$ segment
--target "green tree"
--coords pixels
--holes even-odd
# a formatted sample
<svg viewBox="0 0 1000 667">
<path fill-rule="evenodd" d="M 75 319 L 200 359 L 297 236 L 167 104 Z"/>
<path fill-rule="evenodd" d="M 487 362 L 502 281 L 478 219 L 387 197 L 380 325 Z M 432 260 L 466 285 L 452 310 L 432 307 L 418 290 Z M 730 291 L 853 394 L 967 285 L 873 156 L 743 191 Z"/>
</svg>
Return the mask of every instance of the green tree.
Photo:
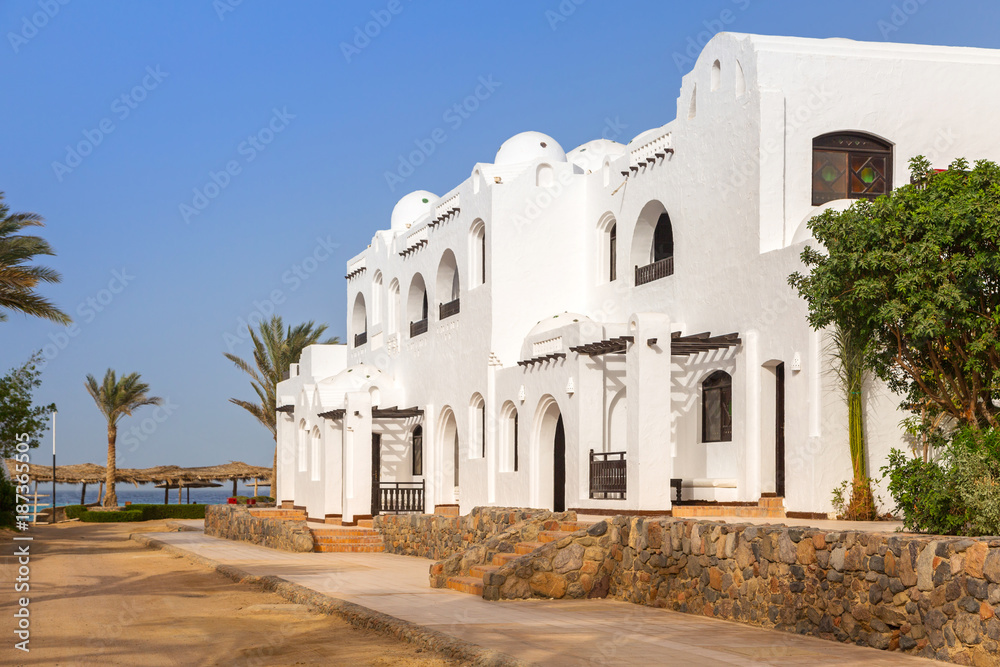
<svg viewBox="0 0 1000 667">
<path fill-rule="evenodd" d="M 281 317 L 275 315 L 269 320 L 261 322 L 257 331 L 247 326 L 254 347 L 252 361 L 245 360 L 231 353 L 224 353 L 225 357 L 251 378 L 251 384 L 257 396 L 257 402 L 234 398 L 229 398 L 230 402 L 244 409 L 268 429 L 275 442 L 271 481 L 271 496 L 276 494 L 277 449 L 276 438 L 277 384 L 282 381 L 291 363 L 297 363 L 305 347 L 321 342 L 319 338 L 326 332 L 327 324 L 317 325 L 313 321 L 286 328 Z M 324 344 L 335 344 L 340 342 L 336 336 L 322 342 Z"/>
<path fill-rule="evenodd" d="M 922 405 L 927 399 L 961 424 L 997 426 L 1000 407 L 994 403 L 1000 384 L 1000 165 L 979 160 L 971 170 L 966 160 L 956 159 L 945 172 L 933 173 L 927 160 L 920 156 L 910 161 L 913 182 L 873 201 L 860 200 L 844 211 L 827 210 L 809 221 L 809 229 L 824 249 L 805 247 L 800 258 L 810 270 L 808 274 L 794 273 L 788 280 L 808 302 L 810 324 L 817 329 L 846 322 L 855 324 L 871 339 L 873 372 L 895 391 L 905 396 L 904 406 Z"/>
<path fill-rule="evenodd" d="M 41 360 L 41 352 L 36 352 L 26 363 L 12 369 L 0 379 L 0 457 L 8 458 L 14 455 L 17 436 L 27 433 L 30 438 L 28 442 L 29 447 L 38 447 L 41 436 L 47 427 L 48 416 L 55 407 L 54 404 L 39 406 L 33 405 L 32 393 L 41 385 L 40 372 L 36 367 Z"/>
<path fill-rule="evenodd" d="M 107 507 L 117 507 L 117 499 L 115 490 L 117 423 L 140 407 L 148 405 L 160 405 L 163 400 L 159 397 L 148 396 L 149 386 L 142 382 L 138 373 L 123 375 L 119 380 L 114 370 L 109 368 L 100 384 L 93 375 L 87 374 L 85 385 L 88 392 L 107 421 L 108 449 L 108 456 L 106 478 L 106 490 L 103 505 Z"/>
<path fill-rule="evenodd" d="M 15 311 L 65 324 L 71 323 L 71 318 L 46 299 L 38 295 L 35 290 L 40 282 L 56 283 L 61 280 L 60 274 L 47 267 L 28 264 L 37 255 L 55 255 L 48 242 L 37 236 L 17 234 L 23 229 L 30 226 L 44 226 L 43 219 L 36 213 L 10 213 L 9 208 L 4 201 L 4 193 L 0 191 L 0 322 L 8 319 L 5 310 Z"/>
</svg>

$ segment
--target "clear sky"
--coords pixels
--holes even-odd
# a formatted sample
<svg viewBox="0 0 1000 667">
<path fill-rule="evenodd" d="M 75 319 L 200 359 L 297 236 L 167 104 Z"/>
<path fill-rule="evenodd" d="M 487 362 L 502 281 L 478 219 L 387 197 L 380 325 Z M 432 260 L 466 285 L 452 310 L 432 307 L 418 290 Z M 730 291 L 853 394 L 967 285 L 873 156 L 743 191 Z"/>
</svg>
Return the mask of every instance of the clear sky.
<svg viewBox="0 0 1000 667">
<path fill-rule="evenodd" d="M 269 466 L 274 444 L 266 430 L 227 398 L 253 398 L 248 380 L 222 356 L 228 350 L 247 357 L 246 319 L 275 310 L 289 322 L 328 322 L 331 334 L 345 336 L 345 261 L 365 247 L 377 229 L 387 228 L 397 198 L 419 188 L 443 194 L 467 177 L 476 161 L 491 162 L 501 142 L 520 131 L 537 130 L 554 136 L 566 150 L 602 135 L 624 141 L 674 118 L 680 79 L 705 41 L 717 31 L 1000 48 L 1000 3 L 930 0 L 810 2 L 777 0 L 647 1 L 550 0 L 497 2 L 186 0 L 167 2 L 111 0 L 4 0 L 0 5 L 0 74 L 6 90 L 0 110 L 0 187 L 13 211 L 36 211 L 48 221 L 42 232 L 58 253 L 44 262 L 63 273 L 63 283 L 41 290 L 76 319 L 74 330 L 13 314 L 0 328 L 0 372 L 19 364 L 44 347 L 48 360 L 37 400 L 58 403 L 59 463 L 105 462 L 106 424 L 82 386 L 87 373 L 138 372 L 171 407 L 156 423 L 149 407 L 121 423 L 119 466 L 205 465 L 237 460 Z M 33 460 L 46 464 L 51 451 L 47 439 Z"/>
</svg>

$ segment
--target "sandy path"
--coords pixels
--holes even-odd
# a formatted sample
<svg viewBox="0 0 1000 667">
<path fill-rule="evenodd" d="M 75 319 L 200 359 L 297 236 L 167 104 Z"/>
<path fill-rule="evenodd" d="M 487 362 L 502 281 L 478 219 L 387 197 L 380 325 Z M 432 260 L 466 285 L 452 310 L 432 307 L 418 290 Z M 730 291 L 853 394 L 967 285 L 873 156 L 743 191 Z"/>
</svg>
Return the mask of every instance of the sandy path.
<svg viewBox="0 0 1000 667">
<path fill-rule="evenodd" d="M 18 565 L 13 555 L 17 544 L 8 530 L 0 535 L 0 664 L 9 665 L 282 665 L 405 665 L 432 667 L 457 664 L 424 652 L 408 643 L 350 626 L 339 618 L 313 613 L 303 606 L 292 604 L 279 596 L 238 584 L 206 568 L 129 540 L 129 533 L 163 531 L 165 522 L 138 524 L 72 524 L 32 527 L 30 593 L 14 592 Z M 31 640 L 29 654 L 15 649 L 13 612 L 17 609 L 17 597 L 30 595 Z"/>
</svg>

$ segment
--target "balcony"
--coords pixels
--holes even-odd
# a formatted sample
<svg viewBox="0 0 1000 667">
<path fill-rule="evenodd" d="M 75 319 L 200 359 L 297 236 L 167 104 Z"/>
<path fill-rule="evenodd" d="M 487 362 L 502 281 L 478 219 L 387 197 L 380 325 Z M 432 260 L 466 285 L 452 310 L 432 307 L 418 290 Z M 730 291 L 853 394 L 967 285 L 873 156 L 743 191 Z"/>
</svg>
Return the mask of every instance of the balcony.
<svg viewBox="0 0 1000 667">
<path fill-rule="evenodd" d="M 410 336 L 411 338 L 427 332 L 428 328 L 428 320 L 429 319 L 425 318 L 417 321 L 410 322 Z"/>
<path fill-rule="evenodd" d="M 635 266 L 635 285 L 638 286 L 654 281 L 667 276 L 673 275 L 674 269 L 673 257 L 671 256 L 664 259 L 657 261 L 645 266 Z"/>
<path fill-rule="evenodd" d="M 590 449 L 590 499 L 617 499 L 622 500 L 626 499 L 627 473 L 625 451 L 596 453 Z"/>
<path fill-rule="evenodd" d="M 439 319 L 442 320 L 457 314 L 460 312 L 460 299 L 457 298 L 452 301 L 445 303 L 439 304 Z"/>
<path fill-rule="evenodd" d="M 366 344 L 367 340 L 367 330 L 360 333 L 354 335 L 354 347 L 360 347 Z"/>
<path fill-rule="evenodd" d="M 387 513 L 423 513 L 425 509 L 425 489 L 424 480 L 417 482 L 380 482 L 373 488 L 372 509 L 372 516 Z"/>
</svg>

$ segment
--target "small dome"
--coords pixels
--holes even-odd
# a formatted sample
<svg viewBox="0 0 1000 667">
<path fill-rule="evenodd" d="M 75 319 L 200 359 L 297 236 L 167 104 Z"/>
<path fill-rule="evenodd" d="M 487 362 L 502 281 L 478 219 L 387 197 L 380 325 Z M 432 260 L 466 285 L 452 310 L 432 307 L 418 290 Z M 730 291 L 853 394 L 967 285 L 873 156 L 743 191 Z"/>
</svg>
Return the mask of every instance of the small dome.
<svg viewBox="0 0 1000 667">
<path fill-rule="evenodd" d="M 391 230 L 396 231 L 404 230 L 425 215 L 431 212 L 434 204 L 440 197 L 428 191 L 420 190 L 405 195 L 396 203 L 391 215 Z"/>
<path fill-rule="evenodd" d="M 544 318 L 540 321 L 532 328 L 527 337 L 531 338 L 570 325 L 577 323 L 591 323 L 592 319 L 584 314 L 565 312 Z"/>
<path fill-rule="evenodd" d="M 540 132 L 528 131 L 515 135 L 503 143 L 496 155 L 495 160 L 495 165 L 512 165 L 532 161 L 545 160 L 551 162 L 566 162 L 566 155 L 561 146 L 549 136 Z"/>
<path fill-rule="evenodd" d="M 351 366 L 335 375 L 319 381 L 316 386 L 322 406 L 326 407 L 343 405 L 345 393 L 356 391 L 366 391 L 375 383 L 379 381 L 384 382 L 384 375 L 380 370 L 373 366 L 362 363 Z"/>
<path fill-rule="evenodd" d="M 622 155 L 626 152 L 626 147 L 620 143 L 604 139 L 598 139 L 586 143 L 574 149 L 567 154 L 567 158 L 570 162 L 579 167 L 585 172 L 593 172 L 599 170 L 603 165 L 604 158 L 608 156 L 616 157 Z"/>
</svg>

